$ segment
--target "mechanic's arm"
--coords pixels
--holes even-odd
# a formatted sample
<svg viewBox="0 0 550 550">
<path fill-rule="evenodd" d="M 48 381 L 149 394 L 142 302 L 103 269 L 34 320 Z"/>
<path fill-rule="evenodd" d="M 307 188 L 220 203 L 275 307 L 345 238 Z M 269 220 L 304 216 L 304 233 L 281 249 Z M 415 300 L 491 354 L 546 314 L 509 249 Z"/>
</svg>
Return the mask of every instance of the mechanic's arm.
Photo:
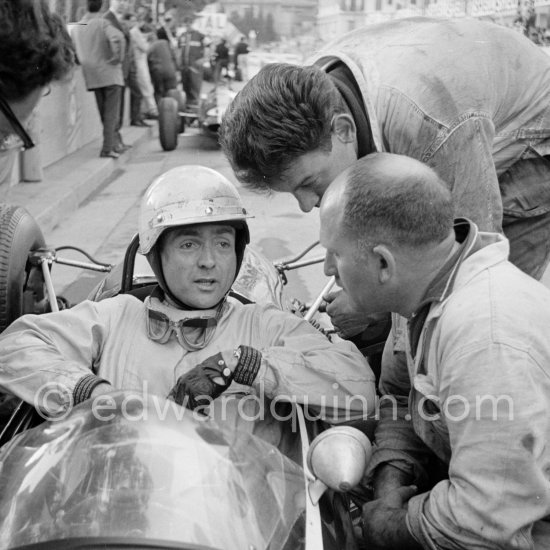
<svg viewBox="0 0 550 550">
<path fill-rule="evenodd" d="M 467 118 L 452 129 L 444 141 L 430 154 L 423 160 L 437 171 L 439 176 L 450 186 L 455 206 L 455 216 L 465 216 L 476 223 L 481 231 L 502 231 L 502 203 L 493 156 L 493 144 L 495 133 L 494 124 L 490 118 L 479 115 Z"/>
<path fill-rule="evenodd" d="M 375 499 L 379 499 L 399 487 L 413 484 L 422 487 L 429 483 L 428 464 L 433 458 L 433 454 L 414 432 L 408 405 L 409 396 L 411 388 L 405 350 L 407 336 L 406 319 L 395 314 L 392 317 L 392 327 L 387 339 L 383 354 L 379 389 L 381 395 L 378 408 L 379 418 L 376 428 L 374 453 L 367 474 L 367 478 L 373 486 Z"/>
<path fill-rule="evenodd" d="M 59 312 L 40 315 L 26 315 L 13 322 L 0 336 L 0 389 L 15 395 L 49 414 L 54 415 L 90 397 L 97 387 L 96 393 L 111 388 L 108 383 L 95 375 L 94 368 L 101 354 L 102 343 L 109 331 L 108 317 L 99 314 L 100 304 L 86 301 L 70 309 Z"/>
<path fill-rule="evenodd" d="M 407 519 L 410 532 L 424 548 L 461 550 L 514 548 L 527 550 L 533 548 L 532 524 L 550 515 L 550 487 L 547 470 L 550 459 L 548 448 L 548 411 L 550 407 L 550 380 L 543 374 L 548 365 L 538 364 L 531 350 L 501 343 L 482 344 L 442 359 L 446 369 L 441 374 L 440 397 L 449 433 L 452 457 L 449 467 L 449 479 L 438 483 L 430 492 L 416 496 L 409 501 Z"/>
</svg>

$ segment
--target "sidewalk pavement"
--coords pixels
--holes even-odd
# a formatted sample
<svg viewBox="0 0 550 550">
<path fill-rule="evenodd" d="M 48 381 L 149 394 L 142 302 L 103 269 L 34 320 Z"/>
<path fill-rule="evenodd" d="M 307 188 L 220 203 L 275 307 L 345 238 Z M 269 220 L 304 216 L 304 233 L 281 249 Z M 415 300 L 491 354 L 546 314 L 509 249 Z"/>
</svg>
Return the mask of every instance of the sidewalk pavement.
<svg viewBox="0 0 550 550">
<path fill-rule="evenodd" d="M 123 168 L 139 146 L 153 136 L 154 127 L 145 128 L 128 126 L 121 129 L 124 142 L 133 147 L 116 159 L 100 158 L 101 139 L 97 139 L 44 169 L 44 179 L 40 182 L 22 182 L 7 189 L 0 197 L 0 202 L 24 207 L 37 222 L 43 233 L 47 233 L 59 224 L 62 219 L 71 215 L 83 203 L 106 183 L 115 172 Z"/>
</svg>

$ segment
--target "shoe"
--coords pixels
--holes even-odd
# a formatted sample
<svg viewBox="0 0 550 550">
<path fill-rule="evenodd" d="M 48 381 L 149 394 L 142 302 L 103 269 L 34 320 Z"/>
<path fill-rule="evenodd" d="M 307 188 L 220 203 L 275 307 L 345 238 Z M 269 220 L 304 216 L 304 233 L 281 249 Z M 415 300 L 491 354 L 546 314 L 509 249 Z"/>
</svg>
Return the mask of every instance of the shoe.
<svg viewBox="0 0 550 550">
<path fill-rule="evenodd" d="M 115 147 L 114 151 L 119 154 L 119 155 L 124 153 L 132 147 L 131 145 L 123 144 L 122 144 Z"/>
<path fill-rule="evenodd" d="M 150 112 L 148 114 L 147 112 L 144 116 L 145 119 L 157 120 L 158 118 L 158 113 Z"/>
<path fill-rule="evenodd" d="M 120 154 L 118 152 L 114 151 L 109 151 L 105 152 L 103 151 L 101 152 L 100 153 L 100 157 L 105 158 L 105 157 L 110 158 L 116 159 L 119 158 Z"/>
<path fill-rule="evenodd" d="M 151 125 L 146 122 L 142 120 L 134 122 L 133 123 L 132 121 L 131 126 L 144 127 L 150 127 Z"/>
</svg>

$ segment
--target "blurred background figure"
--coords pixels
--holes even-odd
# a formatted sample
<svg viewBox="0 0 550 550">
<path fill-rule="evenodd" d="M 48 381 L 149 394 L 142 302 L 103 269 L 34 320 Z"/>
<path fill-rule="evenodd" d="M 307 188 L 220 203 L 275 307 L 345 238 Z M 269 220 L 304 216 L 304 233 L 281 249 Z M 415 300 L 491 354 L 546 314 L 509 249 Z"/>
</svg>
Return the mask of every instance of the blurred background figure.
<svg viewBox="0 0 550 550">
<path fill-rule="evenodd" d="M 170 47 L 175 56 L 178 46 L 178 42 L 176 34 L 177 30 L 177 21 L 175 12 L 169 9 L 164 15 L 162 24 L 157 30 L 157 37 L 160 39 L 167 40 Z"/>
<path fill-rule="evenodd" d="M 193 28 L 194 14 L 189 13 L 183 16 L 184 31 L 179 38 L 181 80 L 183 89 L 187 97 L 187 103 L 191 106 L 196 106 L 200 97 L 203 79 L 205 47 L 205 35 Z"/>
<path fill-rule="evenodd" d="M 50 82 L 60 79 L 69 74 L 75 59 L 73 44 L 62 20 L 56 15 L 51 13 L 45 0 L 0 0 L 0 185 L 9 181 L 19 149 L 31 149 L 34 144 L 25 127 L 42 96 L 47 94 Z"/>
<path fill-rule="evenodd" d="M 154 95 L 157 105 L 163 97 L 167 94 L 168 90 L 176 89 L 177 85 L 176 65 L 174 59 L 170 46 L 167 40 L 157 38 L 153 35 L 152 41 L 149 47 L 148 56 L 148 66 L 154 90 Z"/>
<path fill-rule="evenodd" d="M 235 74 L 235 80 L 240 81 L 247 80 L 247 55 L 250 50 L 247 42 L 246 41 L 245 36 L 241 36 L 240 40 L 235 46 L 234 56 Z"/>
<path fill-rule="evenodd" d="M 130 126 L 147 127 L 150 125 L 144 121 L 144 117 L 142 113 L 142 106 L 143 96 L 139 82 L 138 71 L 136 59 L 136 55 L 135 32 L 133 35 L 132 30 L 136 29 L 139 34 L 139 29 L 137 29 L 138 22 L 136 14 L 132 12 L 128 12 L 123 15 L 123 20 L 130 35 L 129 56 L 129 72 L 127 82 L 130 92 Z"/>
<path fill-rule="evenodd" d="M 87 90 L 94 92 L 101 121 L 103 125 L 103 140 L 100 157 L 118 158 L 120 151 L 117 135 L 121 100 L 124 87 L 124 78 L 122 64 L 125 57 L 125 39 L 123 33 L 108 22 L 100 12 L 104 0 L 87 0 L 87 7 L 88 11 L 72 30 L 72 34 Z"/>
<path fill-rule="evenodd" d="M 214 81 L 214 85 L 216 88 L 219 83 L 223 73 L 227 73 L 229 66 L 230 57 L 229 50 L 227 46 L 227 42 L 225 38 L 221 38 L 220 42 L 216 45 L 214 57 L 215 58 Z"/>
<path fill-rule="evenodd" d="M 132 62 L 129 31 L 123 20 L 124 16 L 129 10 L 130 0 L 110 0 L 110 5 L 109 10 L 105 13 L 104 18 L 109 22 L 111 26 L 118 30 L 123 34 L 125 43 L 123 60 L 122 61 L 122 67 L 124 82 L 120 102 L 120 106 L 119 115 L 117 123 L 116 136 L 117 142 L 115 148 L 115 152 L 119 154 L 124 153 L 131 146 L 124 144 L 120 130 L 124 123 L 125 100 L 125 87 L 130 85 L 130 69 Z"/>
<path fill-rule="evenodd" d="M 133 27 L 130 31 L 137 73 L 137 80 L 142 96 L 142 103 L 141 108 L 144 118 L 154 119 L 158 118 L 158 111 L 156 102 L 154 96 L 154 90 L 148 64 L 148 54 L 152 40 L 154 30 L 147 18 L 147 13 L 142 12 L 137 15 L 138 24 Z"/>
</svg>

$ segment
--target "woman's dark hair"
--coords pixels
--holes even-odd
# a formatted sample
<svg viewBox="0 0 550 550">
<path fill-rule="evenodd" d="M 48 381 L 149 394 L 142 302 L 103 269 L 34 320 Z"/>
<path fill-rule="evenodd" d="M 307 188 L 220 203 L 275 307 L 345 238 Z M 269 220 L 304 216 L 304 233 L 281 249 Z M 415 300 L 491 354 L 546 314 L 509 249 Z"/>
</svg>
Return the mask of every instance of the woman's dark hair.
<svg viewBox="0 0 550 550">
<path fill-rule="evenodd" d="M 60 79 L 67 75 L 74 65 L 75 59 L 74 47 L 63 20 L 57 15 L 51 12 L 45 0 L 0 0 L 0 92 L 6 100 L 21 100 L 38 88 L 48 85 L 51 81 Z"/>
</svg>

